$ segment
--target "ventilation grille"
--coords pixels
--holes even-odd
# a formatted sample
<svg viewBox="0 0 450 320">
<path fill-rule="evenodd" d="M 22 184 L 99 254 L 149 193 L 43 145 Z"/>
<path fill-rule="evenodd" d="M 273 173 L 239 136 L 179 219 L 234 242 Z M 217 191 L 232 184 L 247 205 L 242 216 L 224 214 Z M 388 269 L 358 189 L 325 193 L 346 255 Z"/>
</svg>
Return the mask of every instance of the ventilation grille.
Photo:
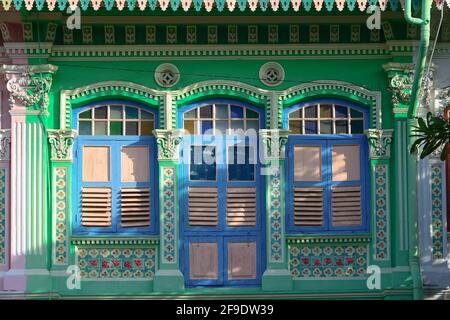
<svg viewBox="0 0 450 320">
<path fill-rule="evenodd" d="M 192 226 L 215 226 L 218 224 L 217 191 L 217 187 L 189 187 L 188 193 L 189 203 L 189 224 Z"/>
<path fill-rule="evenodd" d="M 256 187 L 231 187 L 227 189 L 227 225 L 231 227 L 248 227 L 256 225 Z"/>
<path fill-rule="evenodd" d="M 111 227 L 111 188 L 82 188 L 82 213 L 81 220 L 82 226 L 87 227 Z"/>
<path fill-rule="evenodd" d="M 322 226 L 324 221 L 323 220 L 323 215 L 324 211 L 323 204 L 323 189 L 320 187 L 294 187 L 294 224 L 297 226 Z"/>
<path fill-rule="evenodd" d="M 150 190 L 147 188 L 122 188 L 121 191 L 120 201 L 121 211 L 121 227 L 145 227 L 150 225 Z"/>
<path fill-rule="evenodd" d="M 361 190 L 360 186 L 355 187 L 332 187 L 332 222 L 333 226 L 356 226 L 362 224 L 361 205 Z"/>
</svg>

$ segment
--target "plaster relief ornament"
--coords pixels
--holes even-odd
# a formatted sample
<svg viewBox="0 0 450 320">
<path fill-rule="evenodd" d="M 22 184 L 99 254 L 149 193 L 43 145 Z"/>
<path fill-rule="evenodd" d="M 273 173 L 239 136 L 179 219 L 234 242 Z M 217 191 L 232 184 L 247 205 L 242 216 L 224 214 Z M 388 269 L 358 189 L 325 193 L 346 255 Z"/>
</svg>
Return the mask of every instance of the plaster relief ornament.
<svg viewBox="0 0 450 320">
<path fill-rule="evenodd" d="M 52 65 L 36 65 L 32 66 L 20 65 L 4 65 L 1 69 L 6 75 L 6 87 L 10 94 L 9 102 L 12 108 L 16 106 L 21 106 L 29 108 L 34 108 L 38 110 L 46 111 L 49 103 L 49 93 L 52 83 L 52 74 L 56 72 L 57 67 Z"/>
<path fill-rule="evenodd" d="M 397 108 L 399 104 L 405 105 L 409 105 L 411 97 L 411 92 L 414 73 L 410 70 L 409 72 L 402 74 L 395 74 L 390 80 L 390 84 L 388 89 L 392 91 L 393 95 L 392 97 L 392 101 L 394 108 Z"/>
<path fill-rule="evenodd" d="M 0 161 L 5 160 L 9 160 L 10 158 L 10 144 L 11 140 L 10 135 L 10 130 L 8 129 L 3 129 L 1 130 L 0 131 Z"/>
<path fill-rule="evenodd" d="M 48 130 L 48 139 L 51 146 L 51 157 L 52 161 L 72 161 L 72 146 L 74 141 L 75 131 L 71 130 Z"/>
<path fill-rule="evenodd" d="M 384 130 L 370 129 L 365 132 L 368 137 L 370 157 L 372 159 L 390 159 L 390 146 L 392 142 L 392 130 Z"/>
</svg>

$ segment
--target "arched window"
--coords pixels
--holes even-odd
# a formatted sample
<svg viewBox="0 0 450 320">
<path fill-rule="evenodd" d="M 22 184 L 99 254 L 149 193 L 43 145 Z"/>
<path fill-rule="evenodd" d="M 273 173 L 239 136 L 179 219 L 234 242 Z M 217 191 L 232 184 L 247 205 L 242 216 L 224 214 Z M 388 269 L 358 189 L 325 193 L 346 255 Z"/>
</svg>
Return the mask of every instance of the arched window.
<svg viewBox="0 0 450 320">
<path fill-rule="evenodd" d="M 323 232 L 360 232 L 368 230 L 368 222 L 369 200 L 367 196 L 368 192 L 368 150 L 366 137 L 363 133 L 368 124 L 367 112 L 359 106 L 344 101 L 324 99 L 292 106 L 285 111 L 285 123 L 290 131 L 287 148 L 288 155 L 287 160 L 288 179 L 287 204 L 287 229 L 291 232 L 304 232 L 308 233 Z"/>
<path fill-rule="evenodd" d="M 74 232 L 79 234 L 88 233 L 139 233 L 156 231 L 156 216 L 157 190 L 155 156 L 157 152 L 153 132 L 157 119 L 156 114 L 145 106 L 140 104 L 118 101 L 96 103 L 74 110 L 74 126 L 79 132 L 75 147 L 75 159 L 74 163 L 75 175 L 74 209 L 75 215 Z"/>
</svg>

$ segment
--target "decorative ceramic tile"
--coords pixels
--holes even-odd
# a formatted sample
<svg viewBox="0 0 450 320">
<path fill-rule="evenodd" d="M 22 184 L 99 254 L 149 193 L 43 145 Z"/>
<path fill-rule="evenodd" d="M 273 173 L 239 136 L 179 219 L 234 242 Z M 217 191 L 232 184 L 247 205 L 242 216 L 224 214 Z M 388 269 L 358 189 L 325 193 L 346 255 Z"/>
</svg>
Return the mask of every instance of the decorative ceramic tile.
<svg viewBox="0 0 450 320">
<path fill-rule="evenodd" d="M 80 267 L 80 276 L 82 280 L 120 279 L 137 280 L 152 280 L 156 271 L 157 260 L 156 247 L 128 248 L 121 247 L 115 248 L 107 248 L 79 247 L 76 252 L 77 265 Z"/>
<path fill-rule="evenodd" d="M 289 254 L 289 269 L 294 279 L 305 278 L 360 278 L 365 276 L 368 263 L 368 248 L 366 244 L 343 245 L 328 244 L 324 245 L 318 244 L 311 244 L 303 245 L 291 244 L 288 246 Z"/>
<path fill-rule="evenodd" d="M 58 265 L 63 265 L 68 263 L 68 228 L 67 219 L 68 215 L 67 172 L 67 167 L 56 167 L 53 169 L 54 185 L 55 192 L 53 201 L 54 207 L 53 215 L 54 227 L 54 231 L 53 264 Z"/>
<path fill-rule="evenodd" d="M 394 36 L 391 24 L 387 21 L 383 21 L 382 23 L 382 27 L 384 34 L 386 40 L 393 40 L 394 38 Z"/>
<path fill-rule="evenodd" d="M 23 24 L 22 22 L 23 34 L 24 41 L 33 41 L 33 27 L 31 22 L 24 22 Z"/>
<path fill-rule="evenodd" d="M 115 30 L 113 25 L 106 25 L 105 27 L 104 25 L 105 39 L 105 44 L 108 45 L 113 45 L 115 42 Z"/>
<path fill-rule="evenodd" d="M 48 23 L 47 28 L 47 30 L 45 40 L 47 42 L 54 42 L 56 34 L 57 28 L 57 24 L 53 23 Z"/>
<path fill-rule="evenodd" d="M 258 42 L 258 26 L 254 25 L 250 25 L 249 27 L 248 25 L 248 43 L 253 44 L 259 43 Z"/>
<path fill-rule="evenodd" d="M 152 25 L 147 25 L 146 28 L 146 43 L 148 44 L 152 44 L 156 43 L 156 26 Z"/>
<path fill-rule="evenodd" d="M 339 25 L 333 25 L 335 24 L 331 25 L 330 26 L 330 42 L 333 43 L 339 42 Z"/>
<path fill-rule="evenodd" d="M 93 42 L 92 26 L 82 26 L 82 40 L 83 44 L 92 44 Z"/>
<path fill-rule="evenodd" d="M 68 26 L 63 26 L 63 42 L 66 46 L 67 45 L 73 44 L 73 30 L 72 30 L 66 27 Z"/>
<path fill-rule="evenodd" d="M 374 217 L 375 237 L 374 247 L 375 259 L 380 260 L 389 260 L 389 230 L 388 193 L 389 192 L 388 185 L 388 164 L 379 164 L 374 167 L 375 191 L 375 213 Z"/>
<path fill-rule="evenodd" d="M 270 232 L 270 262 L 283 262 L 283 250 L 282 241 L 284 241 L 282 234 L 282 187 L 280 167 L 272 168 L 272 173 L 269 177 L 269 196 L 270 210 L 269 214 Z"/>
<path fill-rule="evenodd" d="M 300 29 L 299 25 L 293 24 L 292 23 L 289 27 L 289 43 L 299 43 L 300 39 Z"/>
<path fill-rule="evenodd" d="M 360 42 L 361 40 L 361 26 L 359 25 L 351 25 L 351 42 Z"/>
<path fill-rule="evenodd" d="M 177 42 L 177 27 L 174 25 L 170 25 L 166 27 L 166 40 L 167 44 L 176 44 Z"/>
<path fill-rule="evenodd" d="M 431 198 L 432 210 L 431 212 L 432 216 L 431 220 L 432 244 L 432 255 L 433 259 L 440 259 L 444 258 L 444 235 L 443 210 L 444 193 L 443 192 L 443 173 L 442 164 L 433 164 L 430 166 L 431 172 Z"/>
<path fill-rule="evenodd" d="M 197 41 L 197 30 L 195 25 L 189 25 L 187 26 L 186 37 L 186 42 L 189 44 L 195 44 Z"/>
<path fill-rule="evenodd" d="M 278 25 L 269 25 L 268 28 L 268 43 L 273 44 L 278 43 Z"/>
<path fill-rule="evenodd" d="M 133 25 L 129 25 L 125 26 L 125 42 L 127 45 L 131 45 L 135 44 L 135 26 Z"/>
<path fill-rule="evenodd" d="M 175 198 L 176 190 L 176 167 L 174 166 L 162 168 L 162 183 L 163 187 L 162 194 L 162 203 L 161 203 L 163 212 L 162 227 L 163 236 L 162 237 L 162 245 L 161 245 L 163 252 L 162 257 L 164 263 L 176 263 L 176 250 L 177 246 L 176 239 L 176 196 Z"/>
<path fill-rule="evenodd" d="M 0 172 L 0 265 L 6 264 L 6 206 L 7 200 L 6 189 L 6 185 L 7 169 L 1 167 Z"/>
<path fill-rule="evenodd" d="M 228 43 L 233 44 L 234 44 L 238 42 L 238 27 L 235 25 L 228 25 Z"/>
<path fill-rule="evenodd" d="M 319 33 L 319 25 L 310 25 L 309 28 L 309 42 L 314 43 L 318 43 L 320 38 Z"/>
<path fill-rule="evenodd" d="M 208 26 L 207 29 L 208 44 L 217 44 L 218 42 L 218 30 L 217 26 Z"/>
</svg>

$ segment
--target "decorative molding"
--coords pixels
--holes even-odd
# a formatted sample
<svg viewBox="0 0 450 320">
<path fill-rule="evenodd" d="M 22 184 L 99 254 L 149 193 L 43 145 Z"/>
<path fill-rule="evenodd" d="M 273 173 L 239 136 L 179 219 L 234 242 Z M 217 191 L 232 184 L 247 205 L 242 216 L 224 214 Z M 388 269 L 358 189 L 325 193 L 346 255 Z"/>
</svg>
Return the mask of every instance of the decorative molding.
<svg viewBox="0 0 450 320">
<path fill-rule="evenodd" d="M 58 130 L 48 129 L 48 140 L 50 144 L 51 148 L 51 161 L 72 161 L 72 147 L 75 137 L 77 133 L 75 130 Z"/>
<path fill-rule="evenodd" d="M 9 161 L 10 159 L 11 139 L 11 130 L 9 129 L 0 129 L 0 161 Z"/>
<path fill-rule="evenodd" d="M 154 134 L 156 138 L 156 142 L 158 147 L 158 161 L 177 161 L 179 158 L 179 150 L 183 134 L 183 130 L 175 130 L 155 129 Z"/>
<path fill-rule="evenodd" d="M 400 63 L 391 63 L 384 64 L 383 67 L 388 74 L 389 82 L 388 88 L 392 93 L 392 102 L 394 109 L 399 109 L 408 108 L 410 103 L 412 86 L 414 75 L 414 65 L 410 64 Z"/>
<path fill-rule="evenodd" d="M 288 139 L 288 134 L 289 134 L 288 130 L 274 129 L 260 129 L 259 133 L 260 135 L 264 150 L 263 149 L 264 160 L 269 161 L 277 161 L 285 159 L 285 147 L 287 143 Z"/>
<path fill-rule="evenodd" d="M 273 62 L 268 62 L 263 64 L 260 68 L 259 73 L 259 78 L 262 83 L 268 86 L 273 87 L 282 84 L 285 78 L 285 73 L 284 69 L 279 63 Z"/>
<path fill-rule="evenodd" d="M 112 280 L 116 281 L 120 280 L 135 281 L 144 281 L 153 280 L 157 267 L 157 247 L 134 247 L 130 248 L 122 247 L 76 247 L 76 264 L 80 269 L 80 277 L 82 281 L 89 281 Z"/>
<path fill-rule="evenodd" d="M 336 279 L 341 278 L 350 279 L 365 279 L 368 265 L 368 255 L 369 249 L 367 244 L 319 244 L 291 244 L 288 246 L 289 256 L 289 269 L 294 279 Z"/>
<path fill-rule="evenodd" d="M 35 108 L 35 110 L 46 112 L 48 107 L 49 99 L 48 95 L 52 84 L 52 75 L 57 71 L 58 67 L 53 65 L 45 64 L 47 65 L 3 65 L 0 71 L 5 73 L 6 81 L 6 87 L 10 94 L 9 100 L 11 109 L 13 109 L 18 106 L 20 107 Z"/>
<path fill-rule="evenodd" d="M 79 246 L 95 246 L 102 245 L 100 246 L 111 245 L 159 245 L 160 241 L 159 237 L 144 237 L 146 238 L 138 237 L 132 237 L 100 236 L 96 237 L 88 236 L 77 237 L 73 236 L 71 239 L 71 244 Z"/>
<path fill-rule="evenodd" d="M 369 155 L 370 159 L 390 159 L 390 147 L 392 142 L 392 138 L 393 130 L 391 129 L 381 129 L 383 130 L 375 129 L 369 129 L 364 133 L 367 135 L 369 144 Z"/>
<path fill-rule="evenodd" d="M 166 88 L 172 87 L 177 84 L 180 79 L 180 73 L 178 69 L 174 64 L 168 63 L 163 63 L 158 66 L 155 71 L 154 76 L 156 83 L 160 86 Z"/>
<path fill-rule="evenodd" d="M 300 236 L 287 236 L 287 244 L 313 244 L 318 243 L 318 244 L 349 243 L 367 243 L 371 242 L 371 235 L 337 235 L 327 236 L 323 235 L 317 236 L 308 236 L 302 235 Z"/>
</svg>

